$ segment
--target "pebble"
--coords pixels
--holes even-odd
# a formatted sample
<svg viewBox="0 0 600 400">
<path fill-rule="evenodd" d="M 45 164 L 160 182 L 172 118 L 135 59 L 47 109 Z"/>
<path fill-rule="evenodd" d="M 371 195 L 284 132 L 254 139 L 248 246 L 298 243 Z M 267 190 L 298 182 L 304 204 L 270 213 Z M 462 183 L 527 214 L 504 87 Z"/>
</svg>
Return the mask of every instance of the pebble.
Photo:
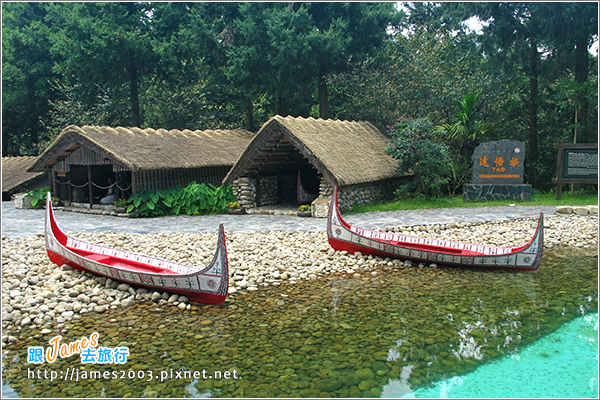
<svg viewBox="0 0 600 400">
<path fill-rule="evenodd" d="M 15 237 L 2 236 L 2 329 L 8 332 L 33 325 L 45 331 L 55 331 L 63 327 L 66 321 L 85 313 L 103 313 L 113 307 L 132 307 L 136 302 L 151 301 L 176 307 L 182 311 L 193 309 L 186 296 L 134 287 L 125 283 L 51 263 L 46 254 L 43 234 L 33 236 Z M 325 231 L 296 231 L 290 232 L 275 231 L 271 232 L 229 232 L 226 236 L 230 269 L 230 287 L 227 301 L 233 301 L 240 292 L 260 290 L 263 286 L 292 285 L 301 280 L 312 280 L 332 274 L 343 274 L 357 276 L 363 273 L 375 274 L 377 266 L 389 265 L 399 268 L 414 266 L 411 260 L 383 259 L 362 254 L 335 251 L 329 246 Z M 104 232 L 100 233 L 70 233 L 91 242 L 172 260 L 192 265 L 206 265 L 213 259 L 216 242 L 216 233 L 180 233 L 132 234 Z M 469 223 L 455 223 L 413 226 L 393 226 L 381 230 L 412 235 L 508 247 L 524 245 L 532 236 L 538 219 L 527 219 Z M 585 214 L 572 212 L 545 216 L 544 246 L 548 248 L 559 246 L 582 247 L 596 247 L 598 243 L 598 211 Z M 3 335 L 3 343 L 8 343 L 14 335 Z M 420 267 L 437 268 L 436 264 L 421 264 Z"/>
</svg>

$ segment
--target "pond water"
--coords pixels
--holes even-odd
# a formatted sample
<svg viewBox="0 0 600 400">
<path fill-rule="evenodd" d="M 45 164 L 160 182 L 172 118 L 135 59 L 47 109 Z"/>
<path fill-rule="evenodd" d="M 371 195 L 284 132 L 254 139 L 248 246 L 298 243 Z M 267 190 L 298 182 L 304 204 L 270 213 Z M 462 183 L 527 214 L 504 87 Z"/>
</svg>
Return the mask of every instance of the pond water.
<svg viewBox="0 0 600 400">
<path fill-rule="evenodd" d="M 598 397 L 598 347 L 597 336 L 598 266 L 597 249 L 556 249 L 546 252 L 540 269 L 532 272 L 493 271 L 456 268 L 381 267 L 375 275 L 337 276 L 239 294 L 220 306 L 202 305 L 198 311 L 182 311 L 172 306 L 160 306 L 151 302 L 84 316 L 68 325 L 61 342 L 70 343 L 98 332 L 98 348 L 128 347 L 126 364 L 84 364 L 79 354 L 57 358 L 54 363 L 35 364 L 27 362 L 29 346 L 50 347 L 49 341 L 57 334 L 41 335 L 38 330 L 30 332 L 31 337 L 8 347 L 2 365 L 3 397 L 453 397 L 512 397 L 549 397 L 548 391 L 543 389 L 561 377 L 578 376 L 580 380 L 568 379 L 569 392 L 558 397 Z M 569 356 L 573 343 L 578 353 Z M 481 391 L 491 385 L 496 391 Z M 549 369 L 544 364 L 555 362 Z"/>
</svg>

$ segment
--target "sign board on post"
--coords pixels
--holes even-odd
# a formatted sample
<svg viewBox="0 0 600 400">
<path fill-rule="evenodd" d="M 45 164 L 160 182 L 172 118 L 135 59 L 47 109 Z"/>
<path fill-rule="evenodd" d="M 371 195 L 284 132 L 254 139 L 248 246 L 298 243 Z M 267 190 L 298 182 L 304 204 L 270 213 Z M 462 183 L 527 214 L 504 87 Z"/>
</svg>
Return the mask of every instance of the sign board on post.
<svg viewBox="0 0 600 400">
<path fill-rule="evenodd" d="M 598 184 L 598 144 L 575 144 L 565 143 L 562 139 L 553 147 L 558 149 L 557 176 L 551 181 L 557 184 L 556 193 L 556 200 L 560 200 L 562 195 L 562 184 L 569 183 L 584 183 Z"/>
</svg>

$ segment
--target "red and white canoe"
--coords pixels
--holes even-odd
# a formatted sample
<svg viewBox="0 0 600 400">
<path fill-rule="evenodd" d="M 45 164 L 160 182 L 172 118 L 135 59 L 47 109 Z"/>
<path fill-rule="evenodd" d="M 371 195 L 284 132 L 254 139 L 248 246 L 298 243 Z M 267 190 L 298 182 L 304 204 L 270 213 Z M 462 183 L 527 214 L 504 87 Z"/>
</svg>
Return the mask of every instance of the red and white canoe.
<svg viewBox="0 0 600 400">
<path fill-rule="evenodd" d="M 219 228 L 217 248 L 214 258 L 208 266 L 200 268 L 145 255 L 94 244 L 69 236 L 60 229 L 55 220 L 52 206 L 50 193 L 48 193 L 46 203 L 46 214 L 45 233 L 47 253 L 52 262 L 59 265 L 66 264 L 76 269 L 85 270 L 120 281 L 161 291 L 165 291 L 185 295 L 189 300 L 203 303 L 218 304 L 223 303 L 227 295 L 229 274 L 224 229 L 222 223 Z"/>
<path fill-rule="evenodd" d="M 538 268 L 541 261 L 543 249 L 543 212 L 540 215 L 535 234 L 528 244 L 515 248 L 491 246 L 412 236 L 383 232 L 355 227 L 344 221 L 339 210 L 336 187 L 334 189 L 329 209 L 327 228 L 329 242 L 333 249 L 340 251 L 359 252 L 363 254 L 383 257 L 402 258 L 438 264 L 480 268 L 490 268 L 514 270 L 534 270 Z"/>
</svg>

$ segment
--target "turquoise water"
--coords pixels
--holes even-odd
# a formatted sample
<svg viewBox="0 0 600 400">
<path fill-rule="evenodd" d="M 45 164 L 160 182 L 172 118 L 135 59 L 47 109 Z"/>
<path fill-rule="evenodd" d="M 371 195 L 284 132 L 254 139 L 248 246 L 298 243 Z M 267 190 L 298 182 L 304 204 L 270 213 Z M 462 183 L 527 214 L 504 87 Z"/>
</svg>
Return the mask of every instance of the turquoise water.
<svg viewBox="0 0 600 400">
<path fill-rule="evenodd" d="M 258 291 L 234 294 L 222 305 L 198 305 L 186 311 L 148 301 L 129 307 L 111 309 L 102 314 L 87 313 L 69 322 L 61 332 L 65 344 L 98 332 L 100 346 L 108 348 L 127 346 L 131 351 L 126 364 L 84 364 L 77 355 L 57 359 L 54 363 L 32 364 L 27 362 L 29 346 L 46 347 L 57 331 L 42 334 L 37 327 L 12 332 L 20 341 L 2 348 L 2 397 L 25 398 L 142 398 L 222 397 L 227 398 L 269 398 L 462 397 L 466 398 L 523 397 L 537 398 L 598 397 L 598 266 L 597 249 L 552 249 L 545 253 L 540 270 L 528 272 L 479 270 L 456 268 L 399 268 L 382 260 L 373 272 L 348 275 L 336 274 L 311 281 L 265 287 Z M 218 378 L 215 372 L 236 372 L 239 379 Z M 78 380 L 68 379 L 68 371 L 78 371 Z M 208 370 L 208 379 L 190 375 Z M 191 374 L 177 377 L 176 372 Z M 62 378 L 52 380 L 52 373 Z"/>
<path fill-rule="evenodd" d="M 558 330 L 516 353 L 481 366 L 475 371 L 464 376 L 458 376 L 436 383 L 433 387 L 420 389 L 405 395 L 406 398 L 495 398 L 499 397 L 520 398 L 598 398 L 598 369 L 593 367 L 598 365 L 598 314 L 594 313 L 576 319 L 562 326 Z M 395 397 L 402 385 L 396 381 L 383 390 L 382 397 Z"/>
</svg>

